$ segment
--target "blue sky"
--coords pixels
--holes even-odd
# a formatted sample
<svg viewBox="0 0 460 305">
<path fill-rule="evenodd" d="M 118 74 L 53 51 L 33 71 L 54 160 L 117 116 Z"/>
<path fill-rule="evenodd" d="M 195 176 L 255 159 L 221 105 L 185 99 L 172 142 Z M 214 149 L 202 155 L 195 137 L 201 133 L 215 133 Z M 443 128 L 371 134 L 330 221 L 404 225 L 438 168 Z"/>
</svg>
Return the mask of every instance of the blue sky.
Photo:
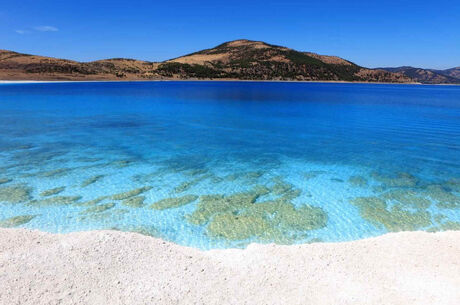
<svg viewBox="0 0 460 305">
<path fill-rule="evenodd" d="M 315 1 L 286 0 L 244 1 L 174 1 L 110 1 L 86 0 L 70 1 L 26 0 L 14 1 L 0 0 L 0 48 L 35 54 L 85 61 L 115 57 L 126 57 L 157 61 L 175 57 L 202 49 L 212 47 L 226 41 L 242 38 L 260 40 L 301 50 L 340 56 L 363 66 L 371 67 L 408 65 L 433 68 L 445 68 L 460 66 L 460 1 L 384 1 L 333 1 L 329 0 Z"/>
</svg>

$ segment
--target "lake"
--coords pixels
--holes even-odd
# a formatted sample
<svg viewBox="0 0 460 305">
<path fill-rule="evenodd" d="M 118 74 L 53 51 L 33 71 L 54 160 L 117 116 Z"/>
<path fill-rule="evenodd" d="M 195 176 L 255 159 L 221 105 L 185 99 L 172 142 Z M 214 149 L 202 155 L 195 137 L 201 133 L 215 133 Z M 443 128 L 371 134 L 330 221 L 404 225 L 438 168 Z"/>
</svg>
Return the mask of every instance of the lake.
<svg viewBox="0 0 460 305">
<path fill-rule="evenodd" d="M 251 242 L 290 244 L 297 243 L 350 241 L 379 235 L 389 232 L 422 230 L 433 231 L 460 229 L 460 86 L 257 82 L 187 82 L 125 82 L 0 84 L 0 227 L 22 227 L 60 233 L 100 229 L 133 231 L 201 249 L 243 247 Z"/>
</svg>

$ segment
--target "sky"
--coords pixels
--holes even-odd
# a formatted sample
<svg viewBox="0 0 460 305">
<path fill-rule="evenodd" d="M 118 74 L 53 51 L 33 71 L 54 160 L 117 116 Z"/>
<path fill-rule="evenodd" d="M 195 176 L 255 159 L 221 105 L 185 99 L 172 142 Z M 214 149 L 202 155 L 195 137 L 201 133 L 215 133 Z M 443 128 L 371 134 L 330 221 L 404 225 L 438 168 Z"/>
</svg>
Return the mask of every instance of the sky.
<svg viewBox="0 0 460 305">
<path fill-rule="evenodd" d="M 215 46 L 223 42 L 242 38 L 262 41 L 295 49 L 327 55 L 336 55 L 366 67 L 400 66 L 405 65 L 427 68 L 443 69 L 460 66 L 460 0 L 450 1 L 439 0 L 399 1 L 340 1 L 332 0 L 310 1 L 288 0 L 283 1 L 267 0 L 188 1 L 182 0 L 152 1 L 44 0 L 0 0 L 0 48 L 19 52 L 85 61 L 118 57 L 134 58 L 152 61 L 161 61 Z"/>
</svg>

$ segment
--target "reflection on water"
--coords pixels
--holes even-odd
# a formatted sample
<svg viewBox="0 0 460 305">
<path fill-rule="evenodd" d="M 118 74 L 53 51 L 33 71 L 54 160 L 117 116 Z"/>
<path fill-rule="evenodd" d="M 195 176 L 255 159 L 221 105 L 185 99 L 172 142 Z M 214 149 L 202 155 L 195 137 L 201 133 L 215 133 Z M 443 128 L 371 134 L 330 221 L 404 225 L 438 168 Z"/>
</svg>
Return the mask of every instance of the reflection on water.
<svg viewBox="0 0 460 305">
<path fill-rule="evenodd" d="M 0 85 L 0 226 L 33 228 L 53 232 L 65 232 L 96 229 L 114 229 L 137 232 L 200 248 L 239 247 L 251 242 L 274 242 L 286 244 L 319 241 L 341 241 L 358 239 L 395 231 L 460 229 L 460 89 L 456 87 L 385 85 L 302 84 L 266 83 L 153 82 L 149 83 L 92 83 Z"/>
</svg>

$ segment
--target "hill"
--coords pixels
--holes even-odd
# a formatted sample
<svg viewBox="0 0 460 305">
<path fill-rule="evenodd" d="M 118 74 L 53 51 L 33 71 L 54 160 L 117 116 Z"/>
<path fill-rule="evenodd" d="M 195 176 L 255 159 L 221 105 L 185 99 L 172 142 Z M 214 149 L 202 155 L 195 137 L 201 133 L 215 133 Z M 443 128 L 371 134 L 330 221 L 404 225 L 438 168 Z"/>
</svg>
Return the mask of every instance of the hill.
<svg viewBox="0 0 460 305">
<path fill-rule="evenodd" d="M 188 78 L 192 77 L 242 79 L 249 80 L 306 80 L 317 81 L 321 80 L 336 81 L 400 82 L 410 82 L 411 79 L 401 74 L 363 68 L 351 62 L 335 56 L 329 56 L 297 51 L 284 47 L 273 45 L 258 41 L 242 40 L 237 40 L 222 44 L 214 48 L 204 50 L 174 59 L 168 61 L 159 65 L 157 72 L 166 77 Z"/>
<path fill-rule="evenodd" d="M 95 61 L 86 63 L 62 59 L 17 53 L 12 51 L 0 50 L 0 79 L 5 80 L 103 80 L 126 79 L 138 79 L 151 77 L 148 71 L 154 70 L 159 64 L 149 62 L 130 59 L 111 59 Z"/>
<path fill-rule="evenodd" d="M 428 84 L 460 84 L 460 67 L 444 70 L 439 70 L 418 68 L 407 66 L 397 67 L 380 68 L 380 69 L 391 72 L 404 74 L 406 76 L 413 79 L 417 82 Z"/>
<path fill-rule="evenodd" d="M 454 68 L 443 70 L 431 70 L 443 75 L 456 78 L 456 79 L 460 79 L 460 67 L 456 67 Z"/>
<path fill-rule="evenodd" d="M 121 58 L 108 59 L 89 62 L 83 62 L 17 53 L 12 51 L 0 50 L 0 79 L 5 80 L 144 80 L 167 79 L 227 79 L 250 80 L 290 80 L 313 81 L 346 81 L 406 83 L 415 81 L 403 71 L 394 71 L 379 69 L 368 69 L 336 56 L 329 56 L 308 52 L 303 52 L 258 41 L 242 40 L 236 40 L 224 43 L 218 46 L 162 62 L 153 62 Z M 451 76 L 441 75 L 447 79 L 456 79 Z"/>
</svg>

